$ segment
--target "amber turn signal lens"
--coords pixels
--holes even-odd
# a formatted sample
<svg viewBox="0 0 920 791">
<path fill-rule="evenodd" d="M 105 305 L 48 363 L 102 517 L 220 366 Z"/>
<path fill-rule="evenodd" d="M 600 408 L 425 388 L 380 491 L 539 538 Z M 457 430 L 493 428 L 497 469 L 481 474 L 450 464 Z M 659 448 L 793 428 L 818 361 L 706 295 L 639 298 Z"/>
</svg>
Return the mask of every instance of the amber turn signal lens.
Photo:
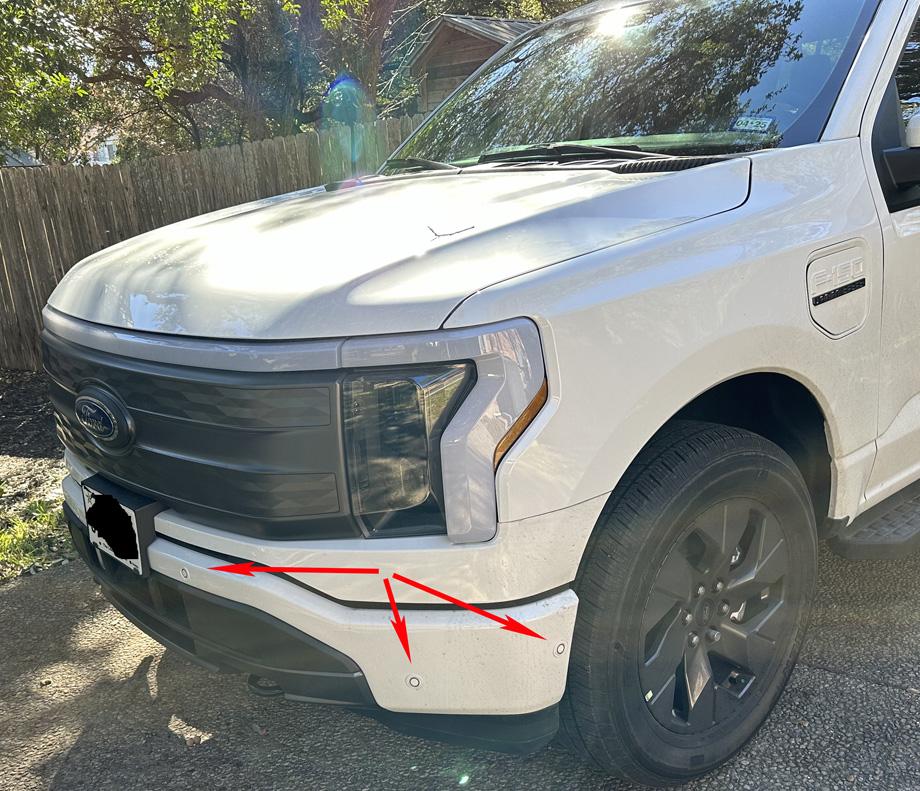
<svg viewBox="0 0 920 791">
<path fill-rule="evenodd" d="M 522 413 L 514 422 L 508 431 L 499 442 L 494 451 L 493 462 L 496 470 L 506 454 L 531 423 L 543 407 L 548 399 L 548 385 L 546 379 L 544 379 L 538 392 Z"/>
</svg>

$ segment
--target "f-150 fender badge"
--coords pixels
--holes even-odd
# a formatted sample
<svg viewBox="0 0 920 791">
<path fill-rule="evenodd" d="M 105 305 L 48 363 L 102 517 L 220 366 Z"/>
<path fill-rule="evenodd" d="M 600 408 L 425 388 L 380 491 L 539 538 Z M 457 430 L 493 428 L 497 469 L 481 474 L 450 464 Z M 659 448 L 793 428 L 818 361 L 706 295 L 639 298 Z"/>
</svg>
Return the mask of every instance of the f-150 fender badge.
<svg viewBox="0 0 920 791">
<path fill-rule="evenodd" d="M 854 240 L 817 252 L 811 257 L 807 270 L 807 290 L 811 317 L 817 326 L 832 337 L 840 337 L 856 330 L 864 323 L 869 311 L 869 280 L 867 267 L 868 251 L 863 240 Z"/>
</svg>

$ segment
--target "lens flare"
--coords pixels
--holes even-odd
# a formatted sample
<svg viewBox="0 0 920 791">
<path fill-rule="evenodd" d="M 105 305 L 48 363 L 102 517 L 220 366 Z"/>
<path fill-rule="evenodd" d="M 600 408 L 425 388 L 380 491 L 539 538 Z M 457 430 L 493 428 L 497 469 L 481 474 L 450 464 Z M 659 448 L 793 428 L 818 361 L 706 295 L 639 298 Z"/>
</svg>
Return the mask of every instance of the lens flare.
<svg viewBox="0 0 920 791">
<path fill-rule="evenodd" d="M 320 129 L 330 141 L 329 149 L 320 152 L 323 159 L 324 173 L 334 173 L 343 178 L 358 175 L 365 146 L 363 138 L 359 133 L 361 125 L 374 121 L 374 111 L 360 83 L 352 75 L 342 74 L 331 83 L 325 92 L 320 110 Z"/>
</svg>

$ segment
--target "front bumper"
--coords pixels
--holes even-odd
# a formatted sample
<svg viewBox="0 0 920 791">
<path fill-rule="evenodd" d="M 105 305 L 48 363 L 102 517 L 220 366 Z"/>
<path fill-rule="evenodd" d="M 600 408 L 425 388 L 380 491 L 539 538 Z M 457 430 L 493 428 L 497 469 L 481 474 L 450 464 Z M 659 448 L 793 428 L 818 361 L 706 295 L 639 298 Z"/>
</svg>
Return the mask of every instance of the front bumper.
<svg viewBox="0 0 920 791">
<path fill-rule="evenodd" d="M 263 695 L 266 687 L 254 685 L 254 677 L 271 681 L 275 685 L 271 692 L 293 700 L 349 706 L 403 732 L 465 745 L 521 754 L 533 753 L 551 742 L 558 728 L 558 705 L 523 715 L 468 715 L 412 714 L 390 712 L 377 706 L 361 671 L 350 659 L 282 622 L 253 608 L 202 592 L 154 571 L 144 580 L 111 559 L 92 550 L 84 526 L 66 503 L 64 508 L 74 545 L 110 602 L 132 623 L 160 643 L 213 672 L 249 673 L 251 688 Z"/>
<path fill-rule="evenodd" d="M 176 624 L 142 604 L 126 582 L 148 584 L 139 578 L 106 575 L 106 567 L 88 547 L 83 554 L 115 605 L 134 622 L 157 639 L 218 668 L 253 673 L 277 682 L 290 696 L 362 706 L 373 705 L 392 713 L 475 716 L 531 715 L 555 707 L 563 694 L 578 598 L 569 588 L 537 600 L 500 609 L 499 614 L 510 616 L 542 635 L 544 640 L 504 631 L 495 623 L 463 609 L 405 605 L 400 607 L 408 625 L 412 662 L 407 659 L 390 623 L 390 609 L 374 605 L 349 606 L 311 589 L 290 577 L 266 573 L 248 577 L 211 571 L 226 559 L 161 535 L 159 527 L 170 511 L 157 516 L 157 536 L 148 550 L 155 587 L 205 602 L 213 614 L 204 620 L 214 624 L 221 618 L 232 625 L 224 633 L 238 632 L 239 619 L 213 615 L 214 609 L 244 613 L 249 621 L 269 623 L 285 657 L 302 653 L 322 658 L 330 687 L 316 686 L 315 666 L 292 666 L 251 645 L 243 647 L 214 633 L 176 632 Z M 71 476 L 63 484 L 75 542 L 86 530 L 80 485 Z M 420 581 L 436 586 L 439 580 L 417 575 Z M 342 558 L 339 565 L 355 565 Z"/>
</svg>

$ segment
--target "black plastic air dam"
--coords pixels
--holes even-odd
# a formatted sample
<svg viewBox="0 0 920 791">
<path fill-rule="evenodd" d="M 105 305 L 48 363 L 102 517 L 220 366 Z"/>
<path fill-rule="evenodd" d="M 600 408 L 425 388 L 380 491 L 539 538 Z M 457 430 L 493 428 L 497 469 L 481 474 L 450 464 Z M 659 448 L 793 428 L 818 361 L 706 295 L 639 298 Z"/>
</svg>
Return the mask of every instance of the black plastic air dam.
<svg viewBox="0 0 920 791">
<path fill-rule="evenodd" d="M 142 578 L 110 557 L 98 554 L 89 542 L 86 528 L 68 505 L 63 506 L 75 548 L 101 587 L 105 596 L 128 620 L 158 642 L 211 671 L 255 675 L 274 683 L 289 700 L 347 706 L 401 732 L 464 746 L 523 755 L 539 751 L 553 740 L 559 725 L 558 705 L 523 715 L 460 715 L 395 713 L 377 706 L 363 673 L 350 658 L 273 617 L 254 608 L 201 591 L 152 570 L 150 578 Z"/>
</svg>

